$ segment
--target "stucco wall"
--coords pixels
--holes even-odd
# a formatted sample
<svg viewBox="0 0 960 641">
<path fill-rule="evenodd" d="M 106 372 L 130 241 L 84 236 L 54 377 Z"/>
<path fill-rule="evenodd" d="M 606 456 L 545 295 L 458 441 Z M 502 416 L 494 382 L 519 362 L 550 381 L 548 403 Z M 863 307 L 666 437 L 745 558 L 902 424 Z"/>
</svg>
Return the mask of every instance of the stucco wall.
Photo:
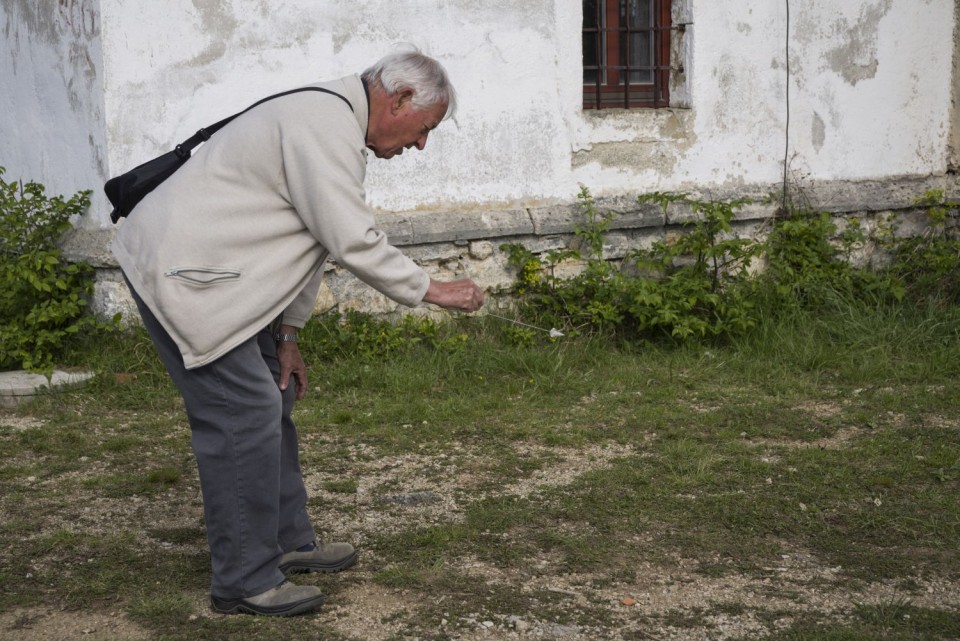
<svg viewBox="0 0 960 641">
<path fill-rule="evenodd" d="M 955 9 L 953 0 L 886 0 L 790 2 L 789 81 L 786 62 L 787 14 L 785 1 L 717 2 L 693 0 L 681 12 L 692 23 L 684 37 L 692 42 L 691 58 L 685 61 L 692 109 L 688 111 L 626 113 L 621 115 L 569 112 L 576 179 L 606 193 L 617 190 L 696 189 L 778 182 L 785 154 L 788 81 L 790 93 L 789 165 L 808 181 L 866 179 L 888 176 L 941 174 L 946 170 L 951 118 L 951 87 Z"/>
<path fill-rule="evenodd" d="M 676 0 L 674 21 L 691 23 L 684 34 L 676 34 L 675 65 L 685 69 L 675 80 L 675 109 L 633 112 L 585 112 L 580 109 L 580 2 L 573 0 L 483 1 L 372 0 L 359 5 L 301 0 L 286 1 L 279 12 L 259 0 L 101 0 L 110 169 L 125 168 L 160 151 L 200 127 L 271 92 L 323 78 L 358 72 L 398 41 L 415 41 L 447 64 L 463 99 L 456 123 L 445 124 L 432 137 L 427 153 L 406 155 L 390 161 L 371 160 L 367 195 L 374 206 L 391 211 L 418 209 L 447 210 L 571 200 L 582 182 L 600 194 L 777 182 L 784 156 L 787 82 L 791 89 L 790 165 L 813 181 L 940 173 L 946 170 L 950 124 L 954 8 L 952 0 L 866 0 L 842 2 L 793 2 L 790 30 L 790 78 L 786 66 L 786 4 L 764 0 L 732 3 Z"/>
<path fill-rule="evenodd" d="M 673 40 L 671 109 L 588 112 L 581 109 L 581 2 L 577 0 L 366 0 L 362 3 L 322 0 L 60 0 L 41 3 L 5 0 L 0 17 L 8 56 L 0 57 L 0 107 L 0 161 L 13 175 L 39 179 L 60 193 L 96 188 L 94 203 L 74 246 L 78 255 L 110 267 L 108 207 L 99 189 L 105 179 L 167 149 L 196 130 L 268 94 L 312 81 L 358 72 L 399 42 L 414 42 L 446 64 L 458 89 L 461 107 L 456 119 L 432 133 L 427 150 L 386 161 L 370 158 L 366 195 L 391 230 L 410 230 L 400 241 L 437 269 L 455 266 L 460 252 L 485 254 L 505 237 L 541 238 L 541 230 L 564 231 L 544 223 L 543 215 L 554 215 L 570 228 L 569 210 L 582 183 L 600 198 L 626 197 L 658 189 L 732 195 L 769 193 L 780 185 L 786 147 L 791 170 L 813 194 L 831 195 L 860 183 L 871 193 L 869 209 L 883 209 L 882 196 L 929 178 L 952 189 L 953 178 L 946 173 L 958 158 L 955 0 L 791 0 L 789 30 L 786 0 L 674 0 L 673 22 L 687 25 Z M 787 128 L 787 88 L 790 95 L 789 140 Z M 447 242 L 441 255 L 428 247 Z M 901 207 L 900 195 L 887 208 Z"/>
<path fill-rule="evenodd" d="M 5 180 L 21 179 L 42 182 L 51 194 L 69 194 L 98 187 L 107 171 L 102 87 L 99 9 L 95 0 L 62 0 L 39 2 L 31 0 L 2 0 L 0 11 L 0 165 L 6 168 Z"/>
</svg>

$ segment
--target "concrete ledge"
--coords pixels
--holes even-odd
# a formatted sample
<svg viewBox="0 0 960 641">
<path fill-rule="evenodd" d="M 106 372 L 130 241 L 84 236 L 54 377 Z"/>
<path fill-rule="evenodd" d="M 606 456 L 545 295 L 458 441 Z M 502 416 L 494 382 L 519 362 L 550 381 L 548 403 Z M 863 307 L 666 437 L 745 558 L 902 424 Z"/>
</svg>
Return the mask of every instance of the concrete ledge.
<svg viewBox="0 0 960 641">
<path fill-rule="evenodd" d="M 55 388 L 65 385 L 81 383 L 95 376 L 92 372 L 67 372 L 56 370 L 49 381 L 46 377 L 40 374 L 34 374 L 20 370 L 15 371 L 0 372 L 0 407 L 7 408 L 14 408 L 23 403 L 31 400 L 43 389 L 48 387 Z"/>
<path fill-rule="evenodd" d="M 459 243 L 476 240 L 494 240 L 498 242 L 511 237 L 548 236 L 572 233 L 577 225 L 583 224 L 578 202 L 520 209 L 486 210 L 467 209 L 450 211 L 377 212 L 377 224 L 387 234 L 391 244 L 401 247 L 439 243 Z M 942 190 L 949 199 L 960 200 L 960 179 L 954 175 L 944 175 L 853 181 L 826 181 L 793 188 L 793 197 L 808 202 L 813 209 L 837 214 L 904 210 L 913 207 L 917 198 L 931 190 Z M 610 223 L 610 230 L 653 228 L 690 222 L 693 215 L 690 207 L 672 204 L 665 213 L 658 205 L 637 203 L 638 193 L 596 198 L 595 205 L 600 212 L 612 211 L 618 215 Z M 756 201 L 737 211 L 736 220 L 760 220 L 773 216 L 779 204 L 763 200 L 778 192 L 782 185 L 751 185 L 708 190 L 676 189 L 698 200 L 728 200 L 747 198 Z M 64 238 L 63 249 L 67 260 L 85 260 L 97 269 L 118 267 L 109 249 L 115 230 L 109 229 L 74 229 Z"/>
<path fill-rule="evenodd" d="M 411 221 L 412 234 L 409 242 L 404 243 L 390 235 L 390 242 L 397 245 L 406 244 L 424 244 L 442 242 L 459 242 L 473 240 L 525 235 L 534 233 L 534 227 L 526 210 L 520 209 L 507 209 L 503 210 L 471 210 L 444 212 L 416 212 L 404 215 Z M 391 215 L 387 214 L 377 219 L 386 223 L 390 220 Z"/>
</svg>

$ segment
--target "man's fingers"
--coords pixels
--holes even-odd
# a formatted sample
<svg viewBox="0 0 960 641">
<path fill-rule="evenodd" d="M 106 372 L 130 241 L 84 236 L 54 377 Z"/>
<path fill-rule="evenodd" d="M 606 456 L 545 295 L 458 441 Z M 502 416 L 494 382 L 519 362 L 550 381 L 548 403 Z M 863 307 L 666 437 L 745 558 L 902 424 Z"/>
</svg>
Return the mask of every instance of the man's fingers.
<svg viewBox="0 0 960 641">
<path fill-rule="evenodd" d="M 481 288 L 471 281 L 467 281 L 470 286 L 468 293 L 468 297 L 464 309 L 467 311 L 476 311 L 482 307 L 484 300 L 484 293 Z"/>
<path fill-rule="evenodd" d="M 296 378 L 296 399 L 301 401 L 304 397 L 307 389 L 307 380 L 306 369 L 305 366 L 298 369 L 293 373 Z"/>
<path fill-rule="evenodd" d="M 435 304 L 448 309 L 460 309 L 466 311 L 476 311 L 482 306 L 484 298 L 484 291 L 471 280 L 467 279 L 452 281 L 436 281 L 431 279 L 431 284 L 423 300 L 428 303 Z"/>
</svg>

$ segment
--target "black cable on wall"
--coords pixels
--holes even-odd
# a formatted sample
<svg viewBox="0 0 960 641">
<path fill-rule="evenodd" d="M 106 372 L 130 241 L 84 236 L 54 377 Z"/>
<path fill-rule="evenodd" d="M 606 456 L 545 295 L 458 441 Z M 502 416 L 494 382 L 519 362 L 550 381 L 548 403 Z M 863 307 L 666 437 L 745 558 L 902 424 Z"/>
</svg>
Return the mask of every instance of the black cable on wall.
<svg viewBox="0 0 960 641">
<path fill-rule="evenodd" d="M 789 0 L 785 0 L 786 12 L 785 55 L 786 83 L 785 89 L 786 103 L 785 136 L 783 171 L 782 202 L 781 208 L 784 213 L 787 213 L 788 199 L 788 172 L 789 150 L 790 110 L 790 62 L 789 58 L 790 52 L 789 46 L 790 36 L 790 4 Z"/>
</svg>

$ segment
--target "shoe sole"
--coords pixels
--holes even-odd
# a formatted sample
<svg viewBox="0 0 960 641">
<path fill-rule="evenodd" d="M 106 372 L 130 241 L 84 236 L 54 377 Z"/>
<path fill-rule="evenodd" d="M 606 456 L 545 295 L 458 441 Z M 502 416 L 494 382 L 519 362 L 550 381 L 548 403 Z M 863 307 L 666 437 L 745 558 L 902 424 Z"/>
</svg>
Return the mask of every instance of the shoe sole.
<svg viewBox="0 0 960 641">
<path fill-rule="evenodd" d="M 358 558 L 358 554 L 356 550 L 351 555 L 331 564 L 309 563 L 302 561 L 292 561 L 279 567 L 280 571 L 286 575 L 315 572 L 326 573 L 334 573 L 339 572 L 348 568 L 355 564 Z"/>
<path fill-rule="evenodd" d="M 309 612 L 320 608 L 323 603 L 323 596 L 319 595 L 312 598 L 306 599 L 281 606 L 269 607 L 258 606 L 251 604 L 244 599 L 228 599 L 211 596 L 211 605 L 213 610 L 222 614 L 249 614 L 265 616 L 292 616 Z"/>
</svg>

